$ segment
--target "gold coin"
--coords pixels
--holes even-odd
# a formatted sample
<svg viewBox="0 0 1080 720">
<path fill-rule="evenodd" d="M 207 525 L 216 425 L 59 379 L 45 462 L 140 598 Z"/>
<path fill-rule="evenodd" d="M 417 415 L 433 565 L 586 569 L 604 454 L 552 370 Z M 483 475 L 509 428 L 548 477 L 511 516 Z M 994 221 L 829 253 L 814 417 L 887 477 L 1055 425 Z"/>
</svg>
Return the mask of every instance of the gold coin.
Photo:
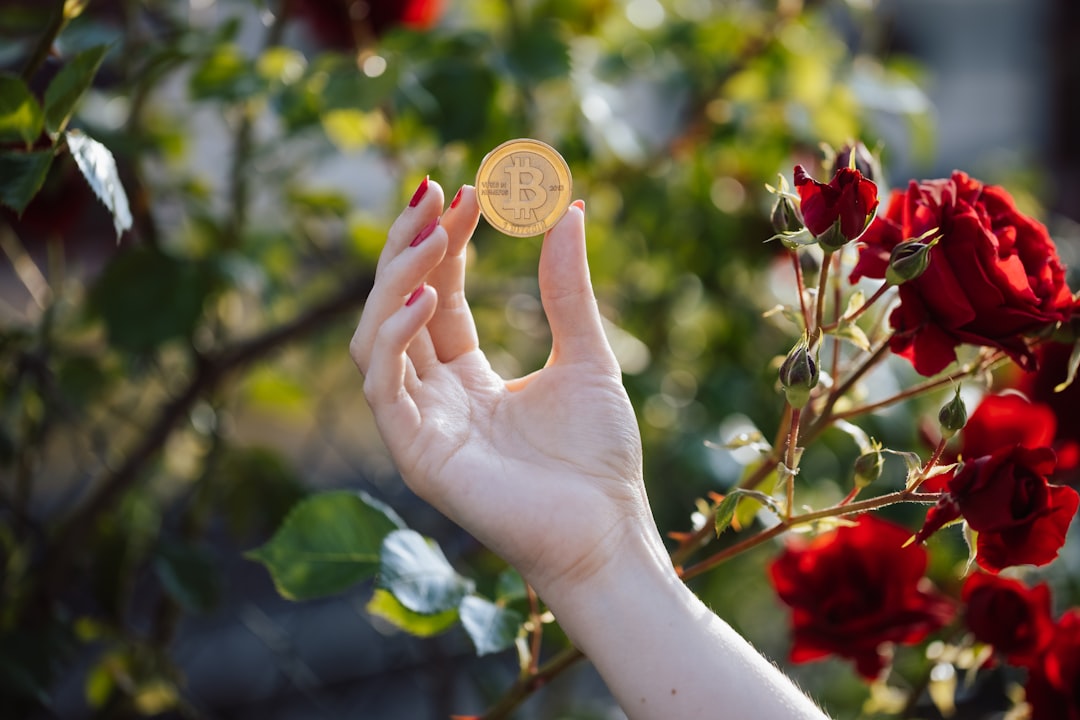
<svg viewBox="0 0 1080 720">
<path fill-rule="evenodd" d="M 571 200 L 572 181 L 569 167 L 561 155 L 551 146 L 533 139 L 516 139 L 503 143 L 487 154 L 481 163 L 477 174 L 476 187 L 481 212 L 491 225 L 505 234 L 516 237 L 527 237 L 541 234 L 551 227 L 564 214 Z"/>
</svg>

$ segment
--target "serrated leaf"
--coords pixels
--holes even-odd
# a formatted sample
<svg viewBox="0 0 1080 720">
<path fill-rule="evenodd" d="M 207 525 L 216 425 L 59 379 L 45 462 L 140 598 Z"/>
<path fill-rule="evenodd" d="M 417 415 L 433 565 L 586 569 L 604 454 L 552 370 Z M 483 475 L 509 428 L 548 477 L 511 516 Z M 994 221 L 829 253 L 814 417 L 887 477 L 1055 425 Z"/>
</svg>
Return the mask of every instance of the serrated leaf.
<svg viewBox="0 0 1080 720">
<path fill-rule="evenodd" d="M 44 114 L 39 104 L 23 80 L 16 76 L 0 72 L 0 141 L 20 140 L 29 148 L 42 131 L 44 124 Z"/>
<path fill-rule="evenodd" d="M 727 494 L 717 506 L 714 513 L 715 517 L 714 525 L 716 535 L 719 536 L 729 527 L 734 518 L 737 507 L 742 495 L 738 490 L 734 490 Z"/>
<path fill-rule="evenodd" d="M 113 216 L 114 227 L 118 238 L 125 231 L 131 229 L 133 221 L 127 197 L 119 177 L 118 169 L 112 153 L 101 143 L 79 132 L 72 131 L 66 134 L 67 145 L 80 171 L 94 192 Z"/>
<path fill-rule="evenodd" d="M 269 570 L 279 593 L 288 599 L 299 600 L 329 595 L 340 592 L 375 574 L 379 567 L 380 548 L 385 537 L 402 527 L 399 518 L 384 511 L 385 506 L 361 492 L 331 491 L 313 495 L 302 501 L 293 509 L 270 541 L 246 554 L 247 558 L 263 563 Z"/>
<path fill-rule="evenodd" d="M 196 613 L 206 612 L 215 606 L 220 595 L 219 573 L 212 554 L 206 550 L 196 546 L 172 543 L 161 545 L 154 560 L 154 570 L 163 587 L 180 606 L 189 612 Z"/>
<path fill-rule="evenodd" d="M 911 483 L 918 478 L 922 471 L 923 466 L 923 462 L 921 458 L 917 453 L 908 451 L 898 451 L 886 448 L 881 451 L 887 453 L 900 457 L 904 460 L 906 467 L 906 474 L 905 487 L 910 486 Z"/>
<path fill-rule="evenodd" d="M 366 608 L 369 613 L 412 635 L 420 637 L 429 637 L 444 632 L 453 626 L 460 618 L 457 608 L 434 614 L 422 614 L 414 612 L 403 606 L 388 590 L 376 589 Z"/>
<path fill-rule="evenodd" d="M 459 607 L 459 614 L 463 626 L 473 642 L 479 656 L 501 651 L 513 647 L 524 618 L 520 613 L 497 605 L 479 596 L 470 595 L 463 598 Z"/>
<path fill-rule="evenodd" d="M 108 45 L 99 45 L 78 53 L 65 64 L 49 84 L 44 96 L 44 107 L 45 125 L 50 133 L 60 133 L 65 129 L 76 107 L 84 94 L 91 85 L 95 75 L 109 49 Z"/>
<path fill-rule="evenodd" d="M 740 528 L 749 526 L 753 521 L 757 513 L 765 505 L 751 494 L 744 494 L 743 500 L 739 504 L 732 522 Z M 774 491 L 779 480 L 779 473 L 774 470 L 767 475 L 757 486 L 759 490 L 758 494 L 771 499 L 775 507 L 775 500 L 772 500 L 770 494 Z M 744 472 L 744 478 L 757 470 L 756 465 L 749 465 Z"/>
<path fill-rule="evenodd" d="M 0 152 L 0 203 L 21 214 L 45 181 L 53 156 L 52 149 L 32 152 Z"/>
<path fill-rule="evenodd" d="M 410 529 L 400 529 L 385 535 L 380 552 L 378 586 L 389 591 L 409 610 L 423 614 L 435 614 L 458 607 L 462 599 L 473 591 L 474 585 L 472 581 L 459 575 L 450 564 L 437 544 Z"/>
</svg>

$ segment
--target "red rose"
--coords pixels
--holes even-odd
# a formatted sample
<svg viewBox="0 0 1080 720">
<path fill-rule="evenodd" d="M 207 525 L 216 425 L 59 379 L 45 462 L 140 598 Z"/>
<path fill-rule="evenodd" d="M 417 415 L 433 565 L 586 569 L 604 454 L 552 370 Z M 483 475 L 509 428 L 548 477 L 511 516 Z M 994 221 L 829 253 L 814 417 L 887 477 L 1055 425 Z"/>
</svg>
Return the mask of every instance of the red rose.
<svg viewBox="0 0 1080 720">
<path fill-rule="evenodd" d="M 1055 468 L 1055 455 L 1049 447 L 1030 448 L 1016 445 L 1000 448 L 991 454 L 966 461 L 948 482 L 948 493 L 928 511 L 924 526 L 915 537 L 920 543 L 946 524 L 963 517 L 971 528 L 978 533 L 976 544 L 976 560 L 981 567 L 991 572 L 997 572 L 1006 567 L 1024 564 L 1044 565 L 1055 559 L 1064 541 L 1070 523 L 1080 503 L 1080 497 L 1072 488 L 1049 485 L 1047 478 Z"/>
<path fill-rule="evenodd" d="M 859 237 L 865 230 L 879 203 L 876 186 L 872 181 L 865 179 L 859 171 L 848 167 L 840 167 L 828 184 L 819 182 L 810 177 L 800 164 L 794 167 L 794 183 L 800 197 L 800 207 L 806 228 L 830 250 L 835 250 L 844 244 Z"/>
<path fill-rule="evenodd" d="M 1053 632 L 1050 589 L 1045 583 L 1029 588 L 1019 581 L 979 572 L 970 575 L 962 589 L 962 600 L 965 606 L 965 623 L 977 640 L 991 645 L 1013 665 L 1026 667 L 1038 660 L 1040 653 L 1051 640 Z"/>
<path fill-rule="evenodd" d="M 833 654 L 852 659 L 861 676 L 873 680 L 888 662 L 882 646 L 887 643 L 915 644 L 947 623 L 954 613 L 952 604 L 944 597 L 922 587 L 927 561 L 926 551 L 918 545 L 904 546 L 911 534 L 907 529 L 873 516 L 861 516 L 857 524 L 822 534 L 810 540 L 795 538 L 770 566 L 770 577 L 780 598 L 793 609 L 791 662 L 802 663 Z"/>
<path fill-rule="evenodd" d="M 884 278 L 892 248 L 900 242 L 933 233 L 942 236 L 923 275 L 899 286 L 900 305 L 891 313 L 890 324 L 895 331 L 889 343 L 893 352 L 910 360 L 921 375 L 935 375 L 956 359 L 955 347 L 963 343 L 1000 348 L 1025 368 L 1033 367 L 1035 359 L 1023 336 L 1069 318 L 1077 306 L 1065 282 L 1065 273 L 1054 244 L 1043 225 L 1019 212 L 1009 194 L 998 186 L 986 186 L 962 172 L 955 172 L 951 178 L 911 183 L 906 192 L 893 191 L 885 215 L 877 217 L 862 237 L 859 260 L 850 277 L 852 283 L 863 277 Z"/>
<path fill-rule="evenodd" d="M 295 17 L 304 20 L 318 40 L 328 46 L 344 50 L 351 50 L 362 44 L 365 40 L 378 38 L 391 28 L 399 25 L 419 29 L 425 29 L 433 25 L 442 15 L 444 0 L 286 0 L 285 12 L 288 17 Z"/>
<path fill-rule="evenodd" d="M 1028 702 L 1031 708 L 1030 720 L 1080 720 L 1080 609 L 1074 608 L 1065 614 L 1054 628 L 1052 641 L 1040 657 L 1039 661 L 1031 667 L 1025 689 Z"/>
<path fill-rule="evenodd" d="M 1057 418 L 1053 446 L 1058 456 L 1058 471 L 1071 470 L 1080 465 L 1080 412 L 1076 412 L 1080 404 L 1080 380 L 1075 381 L 1061 392 L 1055 392 L 1055 387 L 1066 379 L 1069 359 L 1073 348 L 1069 344 L 1049 343 L 1039 347 L 1037 353 L 1039 362 L 1037 371 L 1023 374 L 1017 383 L 1018 389 L 1036 402 L 1047 406 Z"/>
</svg>

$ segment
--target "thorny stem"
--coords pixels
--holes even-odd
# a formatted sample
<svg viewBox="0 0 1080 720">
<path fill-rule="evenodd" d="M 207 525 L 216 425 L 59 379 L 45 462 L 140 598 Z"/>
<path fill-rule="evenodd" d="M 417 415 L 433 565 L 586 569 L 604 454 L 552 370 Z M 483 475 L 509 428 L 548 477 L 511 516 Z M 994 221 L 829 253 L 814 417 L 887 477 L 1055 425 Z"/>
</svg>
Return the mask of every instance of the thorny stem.
<svg viewBox="0 0 1080 720">
<path fill-rule="evenodd" d="M 798 252 L 790 249 L 789 253 L 792 260 L 796 281 L 796 285 L 801 313 L 803 320 L 804 326 L 809 333 L 810 327 L 810 317 L 805 298 L 805 288 L 804 279 Z"/>
<path fill-rule="evenodd" d="M 855 514 L 902 502 L 934 503 L 940 499 L 940 493 L 919 493 L 912 489 L 906 489 L 858 502 L 830 507 L 788 518 L 760 533 L 728 547 L 701 561 L 681 571 L 679 576 L 684 580 L 689 580 L 715 567 L 734 556 L 746 551 L 771 539 L 794 527 L 823 519 Z"/>
<path fill-rule="evenodd" d="M 948 442 L 948 438 L 943 437 L 937 445 L 931 456 L 924 466 L 919 476 L 911 485 L 909 489 L 913 491 L 917 490 L 927 479 L 929 474 L 940 460 Z"/>
<path fill-rule="evenodd" d="M 787 504 L 785 510 L 786 518 L 790 520 L 794 506 L 794 485 L 798 461 L 798 443 L 801 408 L 792 408 L 790 425 L 787 437 L 784 465 L 784 471 L 786 475 L 786 486 Z"/>
</svg>

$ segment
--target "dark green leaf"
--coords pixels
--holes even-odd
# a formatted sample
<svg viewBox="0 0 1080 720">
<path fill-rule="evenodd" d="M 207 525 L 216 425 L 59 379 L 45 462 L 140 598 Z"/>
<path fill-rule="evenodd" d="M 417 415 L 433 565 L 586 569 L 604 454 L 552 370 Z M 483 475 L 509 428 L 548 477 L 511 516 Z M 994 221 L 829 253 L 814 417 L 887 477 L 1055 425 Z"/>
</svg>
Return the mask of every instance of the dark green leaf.
<svg viewBox="0 0 1080 720">
<path fill-rule="evenodd" d="M 381 547 L 378 586 L 390 591 L 407 609 L 424 614 L 433 614 L 456 608 L 464 596 L 472 592 L 474 586 L 472 581 L 457 574 L 437 545 L 413 530 L 401 529 L 393 532 L 386 536 Z"/>
<path fill-rule="evenodd" d="M 0 73 L 0 141 L 20 140 L 29 147 L 42 131 L 44 120 L 42 109 L 22 79 L 12 75 Z"/>
<path fill-rule="evenodd" d="M 62 132 L 67 125 L 77 105 L 86 91 L 91 85 L 97 71 L 109 49 L 107 45 L 98 45 L 79 53 L 66 63 L 49 84 L 44 97 L 44 108 L 46 128 L 52 133 Z"/>
<path fill-rule="evenodd" d="M 114 226 L 118 238 L 125 231 L 130 229 L 133 221 L 127 197 L 119 177 L 117 166 L 112 153 L 101 143 L 79 132 L 68 132 L 66 138 L 68 147 L 80 171 L 98 198 L 102 201 L 113 217 Z"/>
<path fill-rule="evenodd" d="M 196 546 L 170 543 L 161 545 L 154 561 L 154 569 L 165 590 L 186 610 L 193 613 L 206 612 L 215 606 L 220 594 L 220 587 L 218 571 L 212 554 L 205 549 Z"/>
<path fill-rule="evenodd" d="M 191 336 L 202 314 L 203 306 L 213 287 L 214 278 L 206 266 L 189 260 L 173 257 L 157 250 L 142 248 L 134 248 L 118 254 L 106 268 L 91 291 L 88 305 L 104 319 L 110 342 L 119 349 L 135 353 L 148 352 L 167 340 Z"/>
<path fill-rule="evenodd" d="M 295 507 L 271 540 L 247 554 L 247 558 L 263 563 L 269 570 L 279 593 L 289 599 L 300 600 L 338 593 L 373 575 L 380 568 L 380 548 L 384 538 L 403 525 L 395 514 L 388 513 L 386 507 L 365 494 L 348 491 L 331 491 L 310 496 Z"/>
<path fill-rule="evenodd" d="M 41 187 L 44 182 L 53 158 L 53 150 L 43 150 L 34 152 L 21 153 L 17 152 L 0 152 L 0 202 L 19 213 L 23 211 Z"/>
<path fill-rule="evenodd" d="M 726 495 L 716 508 L 715 513 L 715 532 L 718 537 L 721 534 L 726 530 L 733 520 L 737 506 L 742 495 L 738 490 L 734 490 Z"/>
<path fill-rule="evenodd" d="M 422 614 L 414 612 L 405 607 L 388 590 L 376 589 L 366 608 L 372 615 L 379 617 L 396 627 L 415 636 L 428 637 L 444 632 L 455 624 L 459 617 L 458 609 L 452 609 L 436 614 Z"/>
<path fill-rule="evenodd" d="M 279 451 L 270 448 L 229 446 L 222 458 L 213 483 L 216 494 L 215 504 L 221 511 L 231 531 L 237 539 L 250 538 L 253 533 L 269 533 L 280 525 L 293 507 L 304 498 L 306 492 L 296 472 Z"/>
<path fill-rule="evenodd" d="M 475 645 L 478 656 L 501 651 L 513 646 L 524 619 L 520 613 L 504 608 L 476 595 L 469 595 L 462 599 L 459 609 L 460 618 L 463 626 Z"/>
<path fill-rule="evenodd" d="M 519 77 L 527 82 L 537 83 L 550 79 L 567 75 L 570 69 L 569 48 L 560 35 L 558 25 L 552 20 L 543 20 L 516 35 L 507 52 L 507 60 L 511 70 Z"/>
</svg>

